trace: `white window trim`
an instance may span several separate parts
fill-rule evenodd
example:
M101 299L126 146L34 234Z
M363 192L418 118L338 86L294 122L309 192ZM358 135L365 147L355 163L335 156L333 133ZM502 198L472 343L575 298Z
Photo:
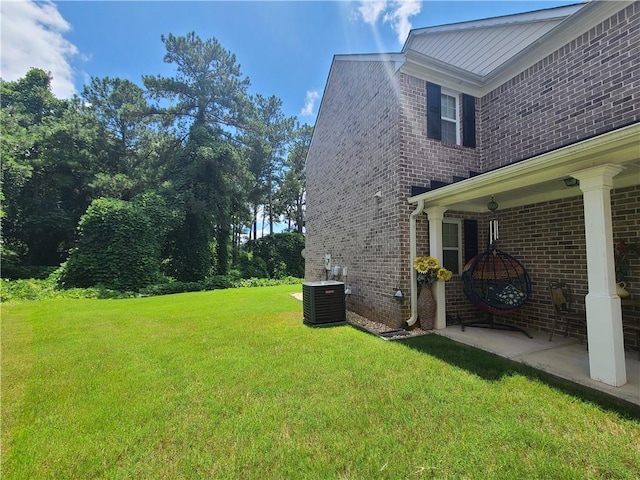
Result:
M441 223L455 224L457 225L458 239L458 248L444 247L444 239L442 239L443 243L443 251L447 251L458 250L458 265L460 271L456 272L453 272L454 275L458 275L462 273L462 270L464 266L462 263L463 262L462 253L463 248L462 241L462 220L458 219L448 218L444 218Z
M446 118L441 115L441 122L443 119L449 122L455 122L456 141L455 144L457 145L461 145L460 130L460 109L461 111L460 100L461 96L459 92L452 91L441 87L441 95L446 95L454 98L456 103L456 116L455 120L450 118Z

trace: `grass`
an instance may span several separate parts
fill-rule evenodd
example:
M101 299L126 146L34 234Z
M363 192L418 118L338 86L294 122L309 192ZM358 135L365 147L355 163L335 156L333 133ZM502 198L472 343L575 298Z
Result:
M636 479L640 473L640 418L634 408L510 362L434 335L390 343L348 326L312 330L301 323L302 304L288 295L301 287L289 286L247 288L119 300L59 299L2 304L2 477L7 479L68 478L237 478L241 479L418 478L623 478Z

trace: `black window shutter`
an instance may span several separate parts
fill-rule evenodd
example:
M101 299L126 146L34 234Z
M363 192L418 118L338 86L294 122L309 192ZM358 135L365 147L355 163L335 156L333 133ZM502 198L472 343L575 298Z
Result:
M462 123L463 131L463 146L476 148L476 133L475 110L475 97L465 94L462 95L463 119Z
M473 258L478 255L478 224L477 220L470 219L466 219L463 221L464 235L464 261L465 265Z
M441 87L439 85L428 82L426 83L427 95L427 137L432 139L441 140Z

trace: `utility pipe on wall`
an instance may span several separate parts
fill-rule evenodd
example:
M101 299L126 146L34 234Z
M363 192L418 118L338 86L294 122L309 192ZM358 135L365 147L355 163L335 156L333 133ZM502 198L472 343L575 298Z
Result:
M416 218L424 211L424 200L419 200L416 208L410 215L410 298L411 316L406 322L407 326L412 326L418 321L417 306L417 300L418 296L417 285L417 275L416 271L413 267L413 263L417 255L417 235Z

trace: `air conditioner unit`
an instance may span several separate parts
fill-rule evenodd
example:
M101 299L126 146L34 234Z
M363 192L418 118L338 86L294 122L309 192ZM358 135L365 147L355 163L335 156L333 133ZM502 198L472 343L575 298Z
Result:
M346 320L345 285L343 282L329 281L320 281L316 282L307 282L303 283L303 303L304 323L311 326L329 326L345 324Z

